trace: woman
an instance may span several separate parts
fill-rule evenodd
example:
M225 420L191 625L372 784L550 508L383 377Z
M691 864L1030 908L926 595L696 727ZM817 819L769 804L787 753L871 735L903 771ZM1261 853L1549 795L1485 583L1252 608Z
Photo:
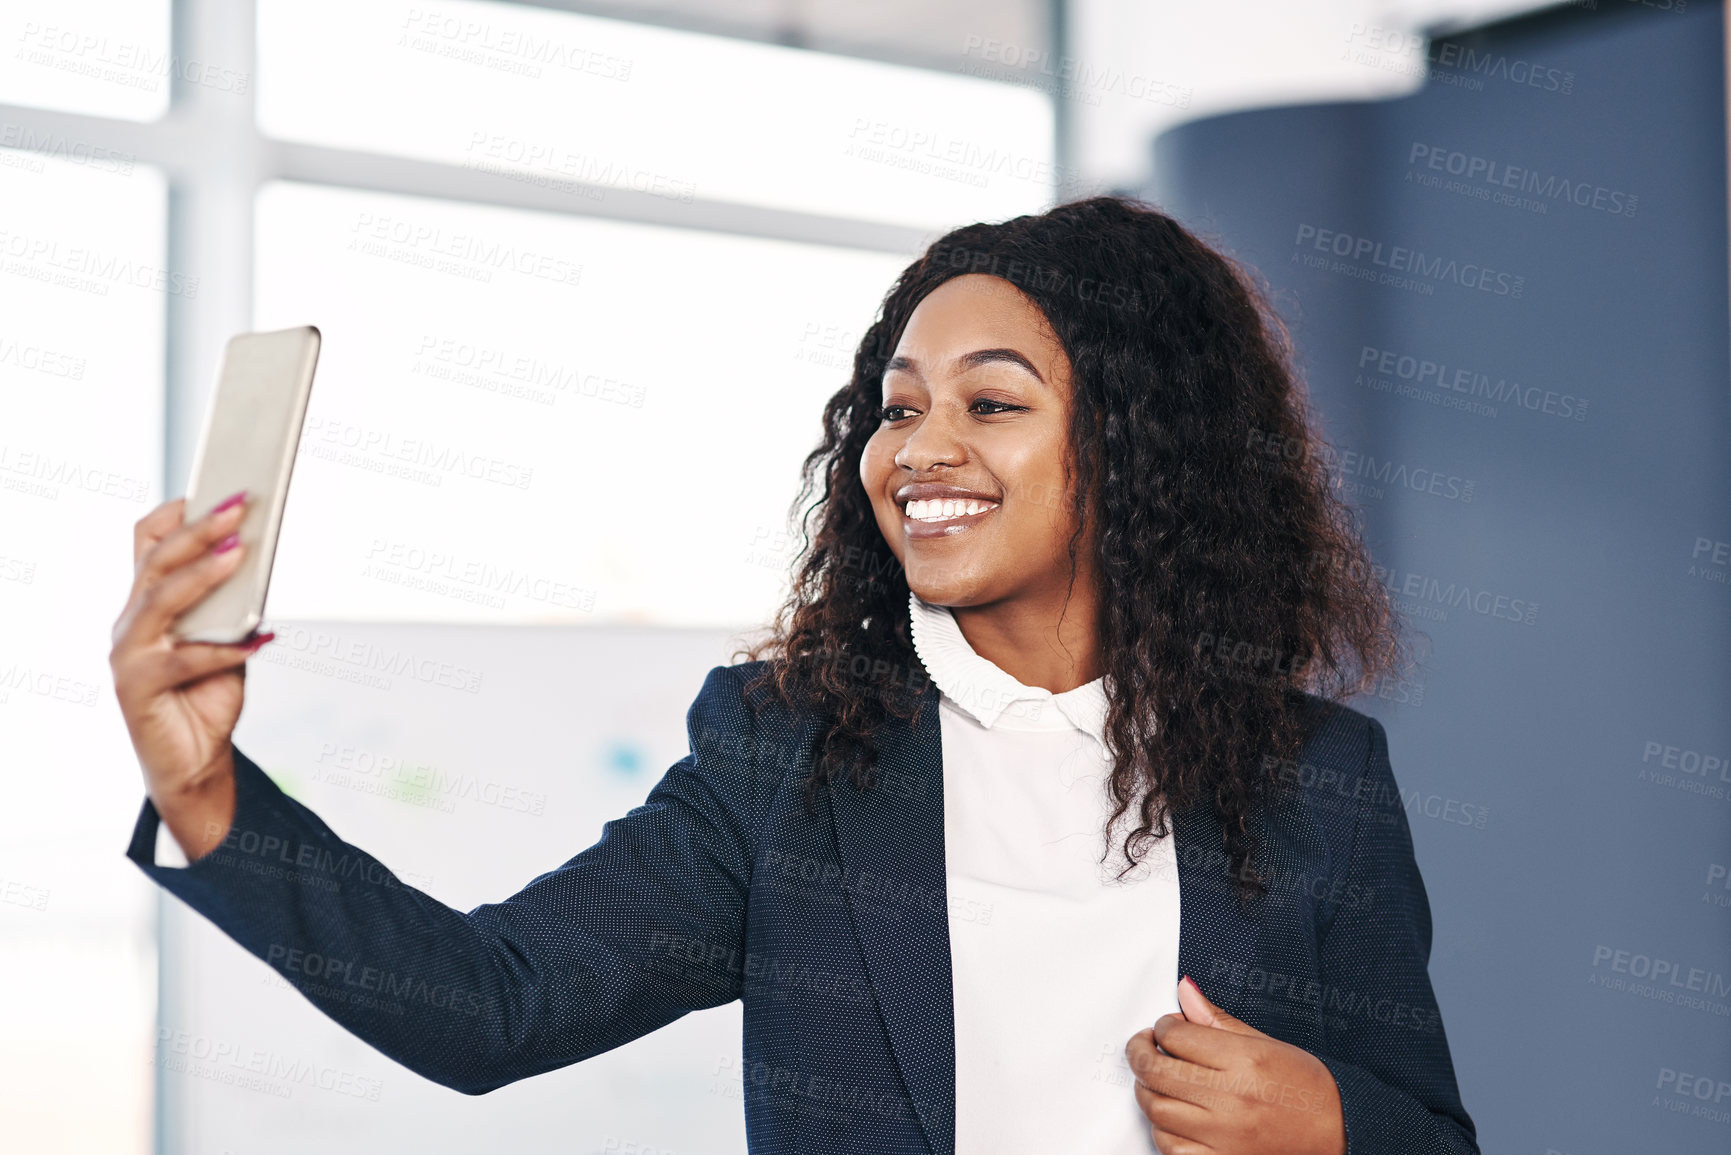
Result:
M864 339L805 468L805 550L775 630L741 665L713 669L687 716L692 752L592 847L503 902L460 913L407 886L280 791L232 741L250 646L173 645L167 624L233 571L239 503L188 525L177 500L138 523L136 580L110 661L149 792L128 854L361 1038L428 1078L472 1095L595 1055L697 1009L744 999L747 1132L753 1151L1299 1153L1477 1152L1426 971L1430 916L1380 724L1334 700L1400 669L1405 652L1348 511L1333 497L1280 328L1245 274L1161 213L1121 198L1096 198L947 235L902 273ZM159 819L191 864L155 862Z

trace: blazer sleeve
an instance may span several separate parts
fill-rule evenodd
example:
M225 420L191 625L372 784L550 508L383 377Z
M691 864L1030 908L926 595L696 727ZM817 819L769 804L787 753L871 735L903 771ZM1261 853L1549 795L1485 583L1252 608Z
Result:
M608 1051L694 1010L726 1003L740 995L745 913L761 799L753 720L734 667L712 669L687 716L691 752L672 766L641 805L605 825L599 841L506 899L462 913L399 881L382 863L344 841L309 809L288 797L236 747L236 813L229 835L218 848L178 870L153 862L159 815L147 799L127 854L142 870L283 976L320 1010L386 1055L427 1078L466 1094L477 1094Z
M1321 946L1324 1018L1346 1026L1328 1031L1326 1053L1319 1056L1335 1078L1342 1102L1348 1155L1479 1155L1475 1127L1461 1101L1444 1030L1427 970L1432 928L1427 895L1414 856L1409 824L1390 764L1386 731L1376 719L1369 717L1367 759L1357 791L1358 805L1347 869L1348 880L1373 900L1337 908Z

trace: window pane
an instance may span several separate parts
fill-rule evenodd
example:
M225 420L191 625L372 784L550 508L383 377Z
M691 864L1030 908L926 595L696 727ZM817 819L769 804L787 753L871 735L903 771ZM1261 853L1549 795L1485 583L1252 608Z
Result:
M15 0L0 7L0 44L5 45L6 63L0 70L0 102L142 121L157 119L168 109L173 75L202 76L203 69L173 56L170 43L170 0ZM13 125L0 126L0 145L18 146L20 142L4 135L20 131Z
M791 552L782 531L803 456L819 441L822 404L850 376L853 349L905 258L859 251L281 183L259 197L256 322L261 329L315 323L325 335L270 595L269 616L320 619L619 622L732 627L765 619L781 596Z
M1032 88L605 19L469 0L424 7L381 0L260 0L258 117L265 132L277 137L448 162L560 188L573 181L574 206L618 190L637 190L670 199L734 202L922 227L942 227L1042 210L1053 194L1050 98Z
M138 766L116 705L107 662L111 631L132 581L132 524L160 500L165 292L197 289L164 269L165 187L158 172L141 167L107 168L0 150L0 455L0 782L0 988L15 994L0 1001L0 1104L6 1150L145 1152L149 1143L155 987L153 888L120 853L142 798Z

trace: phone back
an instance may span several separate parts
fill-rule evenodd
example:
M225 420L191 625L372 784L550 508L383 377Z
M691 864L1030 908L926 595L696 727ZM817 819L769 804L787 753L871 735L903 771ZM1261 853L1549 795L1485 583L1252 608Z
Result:
M170 632L183 640L228 643L244 640L262 621L276 544L320 346L320 333L314 326L303 326L279 331L240 334L229 340L195 458L186 498L185 519L193 522L237 490L247 490L247 508L238 532L246 553L237 569L224 583L178 617Z

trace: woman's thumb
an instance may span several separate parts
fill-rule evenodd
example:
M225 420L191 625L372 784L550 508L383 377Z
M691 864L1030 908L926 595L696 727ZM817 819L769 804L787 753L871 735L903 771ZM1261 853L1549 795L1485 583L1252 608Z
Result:
M1199 1025L1212 1026L1238 1033L1261 1034L1220 1008L1207 999L1193 979L1185 974L1178 986L1178 999L1181 1010L1188 1021Z

